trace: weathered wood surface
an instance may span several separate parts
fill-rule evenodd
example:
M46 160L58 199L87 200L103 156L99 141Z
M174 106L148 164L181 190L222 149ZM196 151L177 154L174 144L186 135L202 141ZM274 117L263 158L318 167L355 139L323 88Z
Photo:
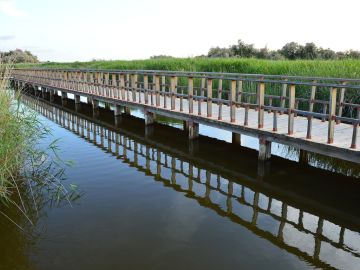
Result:
M85 96L111 103L140 108L150 113L159 114L192 122L209 125L234 132L258 137L262 140L277 142L310 151L355 162L360 164L360 150L356 144L360 141L360 135L358 131L359 116L352 118L346 118L335 114L346 105L360 112L360 105L345 103L343 94L345 87L358 91L357 81L351 85L339 84L337 81L320 85L317 81L305 82L289 82L288 79L280 81L271 80L271 83L281 83L280 105L276 106L272 103L275 96L267 95L264 81L264 77L253 79L257 85L257 93L250 93L244 92L242 82L248 78L221 78L214 75L210 76L184 75L187 80L187 85L178 85L178 78L175 73L169 73L166 77L160 72L151 74L143 73L135 74L133 70L126 73L111 73L111 81L108 73L92 71L92 73L85 71L80 72L52 70L27 70L15 70L14 75L15 81ZM309 110L303 111L297 109L298 103L303 100L296 97L296 85L311 85L311 96L309 102ZM329 87L330 100L314 100L316 87ZM225 79L229 82L228 98L221 98L223 83ZM323 104L323 113L313 112L313 103ZM340 102L336 102L337 87L341 87ZM256 102L244 102L246 95L248 100L255 94ZM218 89L213 88L213 77L218 80ZM201 81L200 87L194 87L195 78ZM283 95L287 94L284 88L288 88L287 107ZM170 84L163 84L167 78ZM184 95L184 87L188 91ZM214 91L219 92L215 96Z

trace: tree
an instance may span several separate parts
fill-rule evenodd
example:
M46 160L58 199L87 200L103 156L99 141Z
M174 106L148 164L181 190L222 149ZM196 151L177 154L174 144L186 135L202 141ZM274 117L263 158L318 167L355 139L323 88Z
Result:
M213 47L209 49L208 56L209 57L223 57L225 58L233 56L233 51L227 48Z
M317 48L315 44L313 43L306 43L304 47L303 48L302 55L301 53L301 58L306 59L316 59L317 57Z
M20 50L22 49L17 49L15 50L14 50L6 52L0 52L0 55L2 55L2 58L3 62L10 63L37 63L39 62L38 58L29 51L25 50L25 51Z
M303 51L303 46L295 42L292 42L285 44L280 51L283 56L288 59L293 60L301 58Z

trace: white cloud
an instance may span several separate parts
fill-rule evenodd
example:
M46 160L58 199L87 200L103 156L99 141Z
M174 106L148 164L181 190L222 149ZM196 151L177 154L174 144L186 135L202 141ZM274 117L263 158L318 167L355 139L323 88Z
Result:
M0 12L1 12L8 16L13 17L22 17L26 14L25 13L17 8L15 4L15 1L11 0L0 0Z

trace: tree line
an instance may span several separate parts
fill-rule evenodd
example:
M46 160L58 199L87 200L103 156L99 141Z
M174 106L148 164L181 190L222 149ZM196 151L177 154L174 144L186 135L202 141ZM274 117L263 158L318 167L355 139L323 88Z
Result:
M24 51L20 49L14 49L16 50L12 50L5 52L1 52L0 50L0 56L1 62L6 63L38 63L39 61L37 57L38 56L33 55L30 51L26 50Z
M360 59L360 51L352 50L344 51L340 51L336 52L328 48L326 49L317 46L313 43L307 43L304 45L299 44L295 42L291 42L284 45L281 49L277 50L271 50L266 47L258 49L254 47L254 44L248 44L239 39L237 44L231 45L227 48L214 47L210 48L207 57L234 57L249 58L270 59L274 60L289 59L289 60L304 59L312 60L313 59L333 60L340 59Z

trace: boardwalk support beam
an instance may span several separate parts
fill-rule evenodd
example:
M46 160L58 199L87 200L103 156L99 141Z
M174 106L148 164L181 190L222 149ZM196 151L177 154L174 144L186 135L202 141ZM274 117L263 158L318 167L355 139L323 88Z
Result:
M241 134L237 133L234 133L233 131L232 136L232 143L236 145L241 145Z
M259 140L259 150L258 157L259 161L265 161L270 159L271 157L271 142L267 140L264 138L260 137Z
M145 120L145 124L146 126L151 125L155 123L156 116L155 114L151 112L146 111L144 112Z
M197 123L195 123L191 121L189 121L188 124L189 138L190 140L197 139L199 136L199 124Z

